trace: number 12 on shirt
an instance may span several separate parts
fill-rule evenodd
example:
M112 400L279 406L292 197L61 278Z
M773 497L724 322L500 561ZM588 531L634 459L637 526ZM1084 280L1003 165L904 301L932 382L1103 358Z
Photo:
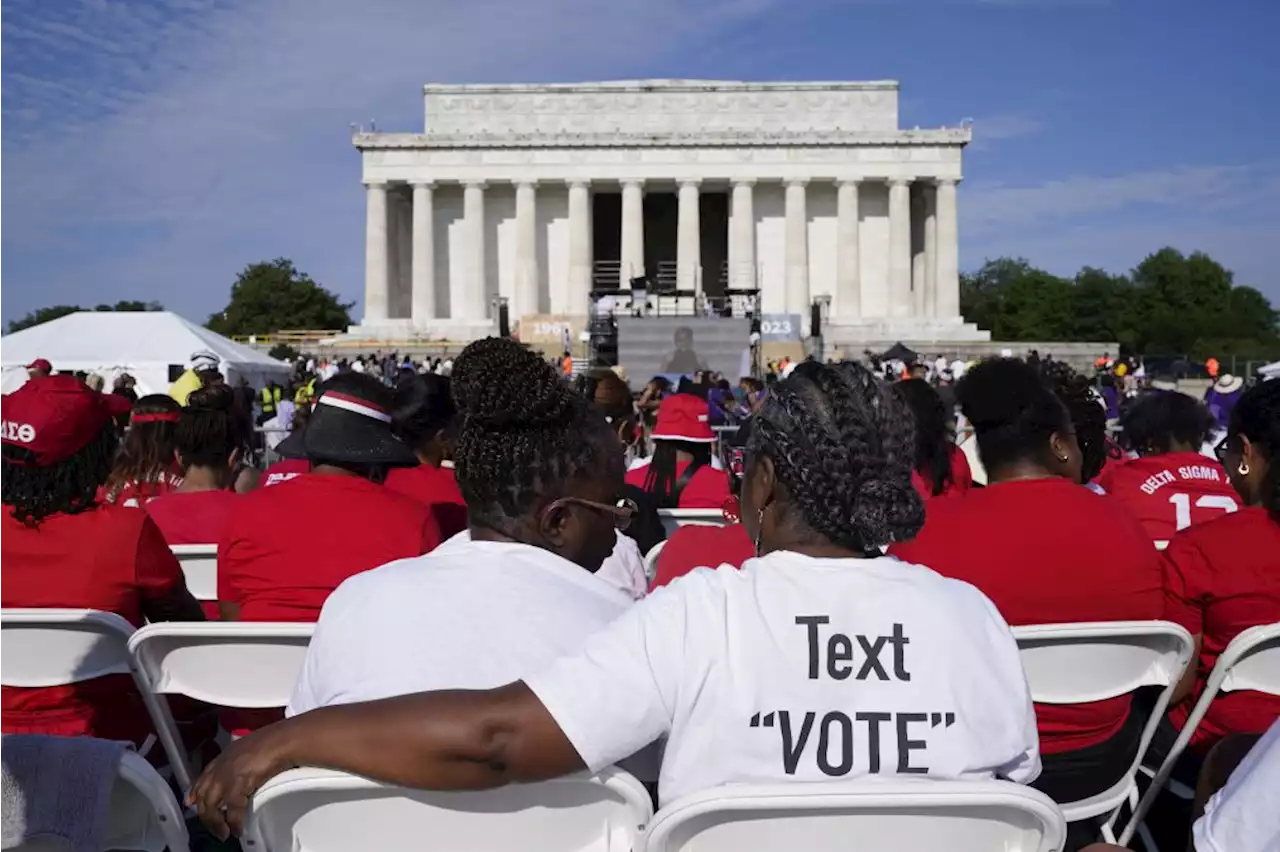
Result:
M1175 506L1176 518L1176 530L1180 531L1192 525L1191 513L1192 503L1190 495L1185 493L1176 493L1170 496L1169 501ZM1195 507L1201 509L1216 509L1228 514L1238 511L1238 505L1233 498L1223 495L1205 495L1198 498L1194 503Z

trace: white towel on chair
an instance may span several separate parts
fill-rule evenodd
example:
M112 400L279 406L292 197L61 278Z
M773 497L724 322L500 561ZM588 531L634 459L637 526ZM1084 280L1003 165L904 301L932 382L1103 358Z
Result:
M55 837L65 841L77 852L95 852L102 848L112 790L117 780L120 757L127 743L84 737L63 737L28 735L4 735L0 741L0 756L3 766L0 776L0 799L4 805L0 848L9 849L36 838Z

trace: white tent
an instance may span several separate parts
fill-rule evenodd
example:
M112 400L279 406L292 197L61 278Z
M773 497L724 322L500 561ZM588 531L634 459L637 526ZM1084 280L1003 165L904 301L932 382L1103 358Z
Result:
M286 379L292 367L169 312L82 312L72 314L0 338L0 359L3 369L3 393L9 393L26 382L25 365L41 357L50 361L55 372L81 371L103 375L108 391L115 376L127 372L136 378L138 395L167 392L172 381L188 367L192 353L206 350L219 356L221 370L229 383L236 384L242 375L257 389L271 378Z

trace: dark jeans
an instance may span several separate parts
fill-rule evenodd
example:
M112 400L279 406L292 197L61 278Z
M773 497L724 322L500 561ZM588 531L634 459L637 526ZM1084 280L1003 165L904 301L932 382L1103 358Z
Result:
M1031 785L1059 803L1067 803L1084 799L1105 791L1122 778L1133 763L1140 741L1147 715L1140 710L1136 699L1123 725L1110 739L1097 744L1076 750L1042 756L1042 774Z

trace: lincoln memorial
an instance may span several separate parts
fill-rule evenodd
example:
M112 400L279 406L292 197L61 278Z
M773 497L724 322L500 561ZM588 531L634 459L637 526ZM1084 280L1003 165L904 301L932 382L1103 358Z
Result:
M496 333L499 305L505 300L513 330L552 317L580 327L593 309L593 294L644 287L651 304L664 298L700 314L735 297L758 317L792 317L796 335L807 334L814 304L821 313L825 339L841 344L986 340L990 336L964 321L959 311L957 198L968 128L899 129L897 82L771 83L659 80L553 85L429 85L424 88L425 128L423 133L358 132L353 142L362 155L366 205L364 316L349 336L383 340L465 340Z

